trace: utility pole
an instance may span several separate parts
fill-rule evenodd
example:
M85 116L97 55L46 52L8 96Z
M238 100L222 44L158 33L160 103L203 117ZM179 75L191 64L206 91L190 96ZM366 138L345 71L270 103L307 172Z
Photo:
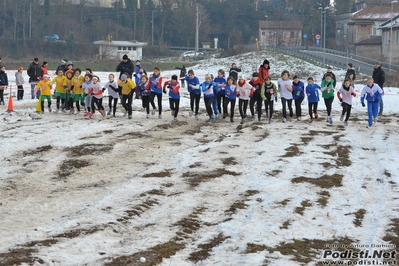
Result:
M199 4L196 4L196 27L195 44L195 59L197 59L197 55L199 46Z
M32 25L31 27L32 23L32 13L31 2L30 0L30 4L29 9L30 7L29 14L29 37L31 40L32 35L31 37L32 31Z

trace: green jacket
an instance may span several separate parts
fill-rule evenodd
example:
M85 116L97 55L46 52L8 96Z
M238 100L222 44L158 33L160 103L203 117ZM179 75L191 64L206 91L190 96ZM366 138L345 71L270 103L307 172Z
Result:
M335 93L334 86L334 81L332 78L329 84L326 80L323 80L321 84L322 97L326 99L333 97L334 97Z
M263 100L267 100L271 101L272 95L270 92L271 88L273 91L274 99L277 99L278 97L278 90L276 86L272 81L269 86L266 86L266 83L263 83L261 89L261 96Z

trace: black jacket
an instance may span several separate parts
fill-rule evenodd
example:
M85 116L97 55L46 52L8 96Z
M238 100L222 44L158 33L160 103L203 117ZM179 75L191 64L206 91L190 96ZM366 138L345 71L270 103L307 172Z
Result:
M8 85L8 77L6 73L2 71L0 71L0 84L1 86Z
M236 68L230 68L229 72L229 76L233 77L237 82L238 79L238 72L241 72L242 71L241 68L240 68L234 67Z
M27 71L28 76L30 77L29 79L30 83L32 81L39 81L39 79L42 75L42 70L40 65L33 62L32 62L29 67Z
M185 77L187 73L186 69L183 65L183 67L179 68L181 67L175 67L175 69L179 69L180 70L180 74L179 77Z
M354 68L348 68L346 73L345 78L349 78L349 75L352 74L353 74L353 80L355 80L356 76L356 72Z
M120 72L119 79L126 71L130 76L131 79L133 77L133 73L135 68L132 61L129 58L126 63L123 61L122 60L116 68L116 71Z
M385 81L385 74L384 70L380 67L376 68L374 68L372 76L373 80L374 78L374 83L378 84L381 88L382 89L383 89L383 85Z

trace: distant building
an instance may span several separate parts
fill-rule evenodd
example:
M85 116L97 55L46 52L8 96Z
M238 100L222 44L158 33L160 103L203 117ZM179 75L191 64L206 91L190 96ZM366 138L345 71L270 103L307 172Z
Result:
M93 43L99 46L99 53L98 55L101 60L107 59L111 59L122 60L123 54L127 54L131 60L142 60L142 48L147 45L147 43L134 41L128 41L100 40Z
M382 31L382 56L386 58L388 58L392 56L392 61L396 63L399 62L399 15L392 18L392 23L390 19L382 24L381 24L380 28ZM391 34L391 27L392 29L392 37Z
M302 37L303 25L301 21L275 21L259 20L259 42L262 48L273 46L302 46Z

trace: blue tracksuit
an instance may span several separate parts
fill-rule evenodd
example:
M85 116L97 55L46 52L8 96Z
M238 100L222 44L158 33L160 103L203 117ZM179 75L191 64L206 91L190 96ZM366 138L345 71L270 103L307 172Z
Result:
M226 79L225 77L221 77L217 76L219 77L214 78L214 82L217 84L224 84L222 85L226 84ZM220 88L219 92L218 93L222 95L225 95L225 91L223 87L222 90L220 87L219 90Z
M300 83L296 84L292 83L293 91L293 99L296 100L301 99L299 98L304 98L305 94L304 93L304 83L301 81L298 82Z
M318 84L314 83L312 84L308 84L306 87L306 95L308 95L308 102L312 103L317 102L320 100L319 97L319 91L321 88Z
M375 119L378 115L379 102L382 97L382 90L378 84L374 83L371 87L367 85L364 87L361 93L361 100L362 106L364 103L365 98L367 100L368 116L368 125L372 127L373 119L374 117Z
M150 77L151 87L151 91L152 91L157 94L161 94L162 96L162 77L159 75L158 77L152 76Z
M199 87L197 88L199 89L194 89L190 88L190 86L188 85L192 84L193 86L199 86L200 82L199 83L199 79L195 76L191 79L190 78L188 75L185 77L187 84L188 92L194 92L196 94L201 94L201 89L200 91Z
M232 100L236 100L237 96L236 97L237 86L235 85L227 85L225 89L226 97Z

